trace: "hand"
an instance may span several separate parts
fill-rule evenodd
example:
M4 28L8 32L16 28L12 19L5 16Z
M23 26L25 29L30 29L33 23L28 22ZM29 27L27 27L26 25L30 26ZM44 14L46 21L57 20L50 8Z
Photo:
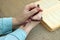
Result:
M36 15L32 16L27 20L25 21L28 22L24 25L20 26L20 28L24 29L26 32L28 36L29 33L32 29L33 28L40 23L41 17L42 19L42 15L41 12L43 11L39 11L39 13L38 11ZM41 10L40 7L39 9Z
M28 5L26 5L26 6L23 13L24 16L22 16L26 18L24 19L27 19L31 16L35 14L40 11L42 10L36 5L37 4L32 3Z
M30 31L40 23L40 21L31 21L30 19L26 21L28 21L28 22L25 26L23 25L19 27L22 28L27 34L28 35ZM41 18L41 13L40 13L35 16L31 18L35 20L38 19L36 20L41 20L42 16Z
M42 13L41 12L43 11L39 11L38 14L37 14L34 16L33 16L26 21L28 23L26 24L31 23L33 26L34 27L38 24L39 24L42 18Z
M21 24L25 26L26 24L27 23L32 21L37 22L39 22L41 18L41 15L43 15L39 12L43 12L42 11L39 6L38 4L37 6L39 9L40 10L31 16L24 22Z
M31 16L40 11L40 10L39 6L38 8L36 4L32 3L27 5L26 6L21 16L17 17L18 18L13 18L13 28L16 28L14 27L18 28L16 26L18 26L25 21Z

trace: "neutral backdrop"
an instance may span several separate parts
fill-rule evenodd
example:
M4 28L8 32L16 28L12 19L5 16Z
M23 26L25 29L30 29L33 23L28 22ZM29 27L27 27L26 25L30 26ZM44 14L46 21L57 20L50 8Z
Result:
M39 0L0 0L0 17L11 17L9 16L16 17L22 15L22 12L24 8L24 6L28 4ZM40 24L36 26L30 33L26 39L27 40L60 40L60 29L57 30L53 32L50 32L47 30L46 29L43 25Z

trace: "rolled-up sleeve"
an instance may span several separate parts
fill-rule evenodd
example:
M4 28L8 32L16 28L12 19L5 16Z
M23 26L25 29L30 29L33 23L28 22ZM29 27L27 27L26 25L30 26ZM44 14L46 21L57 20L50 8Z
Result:
M5 34L12 32L12 17L8 18L0 18L0 35Z
M27 35L25 31L24 30L19 28L20 29L18 29L15 31L3 37L0 37L0 40L25 40Z

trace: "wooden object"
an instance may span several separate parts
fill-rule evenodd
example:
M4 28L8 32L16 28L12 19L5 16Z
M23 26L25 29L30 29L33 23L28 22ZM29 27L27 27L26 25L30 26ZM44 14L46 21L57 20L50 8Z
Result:
M37 2L36 3L37 5L38 3L43 11L42 14L42 19L41 24L43 24L43 26L47 28L49 31L53 31L60 27L60 1L58 0L41 0Z

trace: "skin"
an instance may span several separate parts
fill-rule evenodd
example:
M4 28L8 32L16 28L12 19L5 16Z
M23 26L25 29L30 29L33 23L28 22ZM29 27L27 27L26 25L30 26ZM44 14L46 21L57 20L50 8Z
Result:
M13 28L17 28L16 25L19 25L19 29L20 28L22 28L27 34L28 35L31 30L37 25L41 22L39 21L33 21L29 19L28 18L34 14L37 13L39 13L34 16L30 18L32 19L36 20L34 19L41 20L41 14L40 10L42 10L38 7L36 7L38 6L33 3L29 4L28 4L25 8L23 12L23 15L21 16L22 18L19 19L15 18L11 19L13 20ZM20 25L22 22L26 22L24 21L29 21L28 22L25 26L21 25L20 27ZM31 10L30 9L32 8L35 8ZM23 16L24 16L25 17L23 17ZM27 19L28 19L29 20L27 20ZM30 11L29 11L29 10L30 10Z
M40 21L31 21L33 20L29 21L28 19L28 23L24 26L23 25L19 27L26 31L27 35L28 35L30 31L40 23ZM34 19L41 20L41 15L42 15L40 11L38 14L31 18Z
M21 16L15 18L13 18L13 25L16 25L19 24L23 22L31 16L39 11L40 9L39 7L37 7L37 5L33 3L32 3L25 6L25 8ZM31 8L34 8L33 10L29 11ZM34 7L35 7L35 8ZM20 19L19 19L20 18Z

